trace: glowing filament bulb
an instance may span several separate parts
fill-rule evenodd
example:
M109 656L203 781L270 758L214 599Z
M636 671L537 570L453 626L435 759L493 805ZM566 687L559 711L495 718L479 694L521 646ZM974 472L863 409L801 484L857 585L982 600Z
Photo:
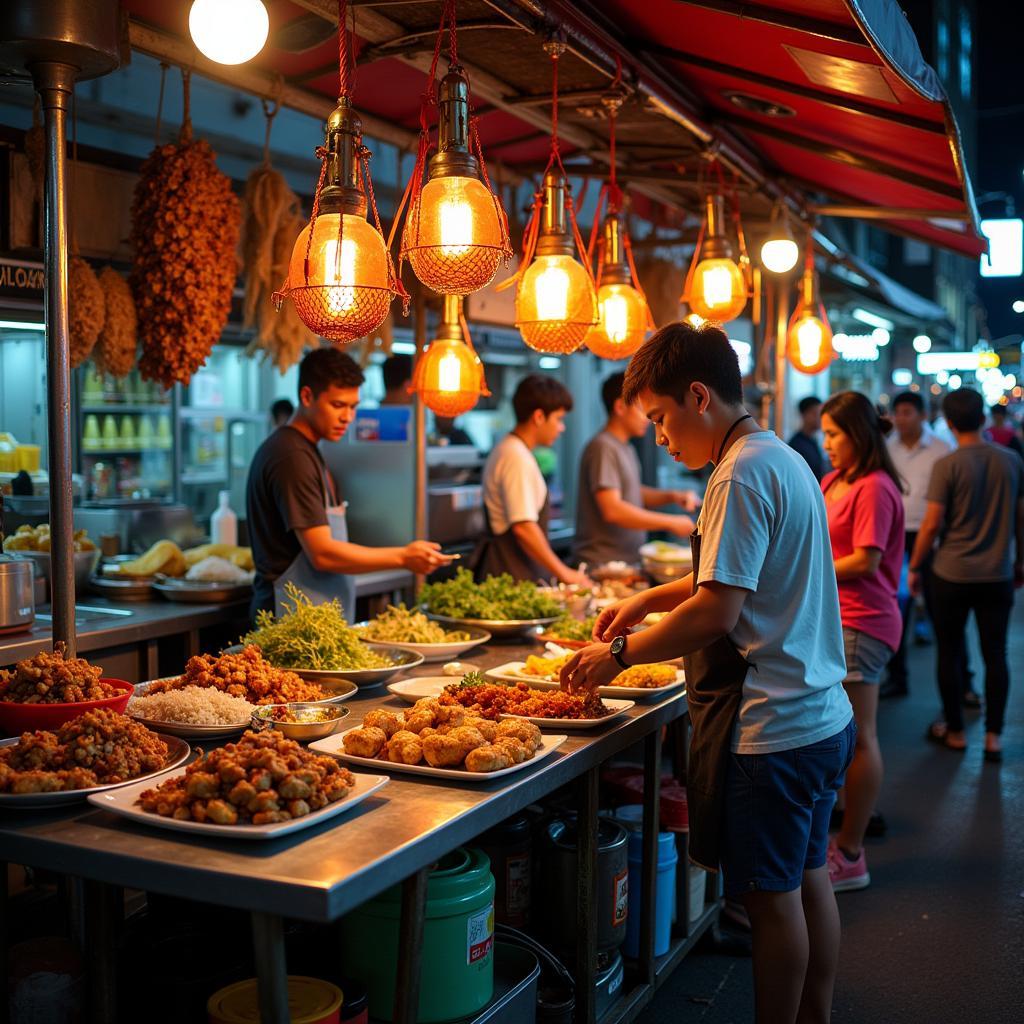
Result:
M348 312L353 306L356 300L355 289L351 286L355 283L356 243L350 238L343 238L339 254L338 239L327 240L325 248L325 285L342 287L330 287L327 300L330 312L335 314Z
M438 365L438 391L453 393L462 391L461 370L461 362L452 352L447 352L441 359Z
M469 203L457 197L444 200L440 205L439 217L442 253L447 257L460 257L467 253L474 241L474 227L473 210Z
M556 265L545 268L536 278L536 297L537 319L541 321L558 321L567 319L570 282L569 276L562 267Z
M814 317L810 317L803 320L797 327L797 341L800 360L806 367L814 366L820 361L823 338L823 327L820 321Z
M613 294L608 296L601 302L601 318L605 332L611 341L620 344L625 341L630 333L630 311L626 298L619 294Z
M714 266L704 270L702 274L704 302L709 307L725 306L730 304L733 298L732 285L732 277L726 268L719 266Z

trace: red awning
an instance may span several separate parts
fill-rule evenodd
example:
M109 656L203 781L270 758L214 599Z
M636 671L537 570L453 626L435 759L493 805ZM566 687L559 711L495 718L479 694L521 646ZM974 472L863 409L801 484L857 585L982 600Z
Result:
M716 153L746 181L744 208L759 216L767 212L764 190L870 218L883 226L974 257L984 250L955 120L938 78L922 57L915 37L894 0L774 0L752 5L719 0L601 0L591 3L532 0L458 0L460 57L474 82L482 140L488 157L524 174L535 173L546 157L550 66L541 44L553 23L566 31L570 48L560 63L562 152L582 174L602 175L607 168L607 128L600 101L620 60L631 96L619 117L620 176L654 202L694 210L704 155ZM393 126L392 142L413 139L441 6L438 2L397 2L380 7L355 5L359 61L356 104L367 116L367 131ZM288 88L287 101L311 112L329 108L336 92L336 0L267 0L272 25L270 43L248 68L235 71L197 59L197 71L269 94L278 75ZM189 51L186 1L127 0L134 47L165 59Z

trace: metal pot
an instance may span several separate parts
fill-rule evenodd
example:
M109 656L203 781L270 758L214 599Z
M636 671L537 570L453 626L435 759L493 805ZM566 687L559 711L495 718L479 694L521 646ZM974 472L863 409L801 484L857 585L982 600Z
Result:
M3 555L0 558L0 632L16 632L29 629L35 617L33 570L32 562Z

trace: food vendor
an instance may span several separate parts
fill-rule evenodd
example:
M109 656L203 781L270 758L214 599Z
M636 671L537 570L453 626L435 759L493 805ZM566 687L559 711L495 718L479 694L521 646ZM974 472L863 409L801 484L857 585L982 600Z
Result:
M573 398L567 388L554 378L532 373L519 383L512 400L516 421L514 430L496 445L486 461L483 476L483 490L486 530L472 557L471 563L477 578L507 572L517 579L554 579L567 584L587 585L589 581L584 574L569 567L555 554L548 540L549 498L548 489L534 454L535 447L552 445L564 430L564 416L573 408Z
M339 442L354 418L364 374L350 356L330 346L308 352L299 368L298 406L287 424L271 433L255 454L249 472L246 493L247 516L255 569L253 613L264 608L280 615L285 584L291 582L315 602L339 599L350 622L355 612L355 574L394 568L426 575L450 560L435 543L417 540L403 547L371 548L348 541L344 503L318 449L319 441Z
M413 360L409 355L397 354L387 358L382 365L382 373L385 392L380 404L384 406L407 406L412 404L409 388L411 384L413 372Z
M603 381L601 395L608 417L606 425L585 447L580 461L574 558L594 568L610 561L634 563L648 531L666 531L685 539L693 532L694 524L690 516L665 513L656 510L666 505L675 504L691 512L700 501L693 491L655 489L642 485L640 460L631 441L644 435L650 424L638 403L628 404L621 398L625 372L616 372Z

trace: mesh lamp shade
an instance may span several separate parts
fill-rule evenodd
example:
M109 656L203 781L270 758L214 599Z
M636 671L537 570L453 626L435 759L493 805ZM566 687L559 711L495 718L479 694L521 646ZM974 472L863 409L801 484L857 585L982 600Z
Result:
M820 316L812 309L798 307L790 322L787 334L787 357L796 370L809 375L813 375L823 371L831 364L833 358L832 339L832 331L824 315Z
M730 257L703 259L695 269L688 299L692 311L707 320L723 323L733 320L742 313L747 301L746 286L740 268Z
M597 294L599 313L599 322L587 332L585 339L586 347L599 357L614 360L624 359L634 354L645 341L648 324L647 304L637 289L628 284L620 283L601 284Z
M557 253L549 255L537 255L526 271L517 289L515 306L516 324L528 346L539 352L557 354L570 354L578 349L597 319L596 298L590 276L580 262L570 255Z
M417 364L413 386L426 406L439 416L453 418L472 409L483 395L489 394L484 377L483 366L478 356L461 340L438 338L432 342Z
M297 314L308 329L321 337L341 342L350 342L366 336L378 328L387 317L394 292L390 283L388 259L382 235L362 217L354 214L326 213L316 219L312 244L308 245L310 226L306 226L297 238L290 261L288 280L284 290L294 303ZM307 245L309 249L308 280L305 271Z
M430 179L426 184L409 216L403 233L402 254L408 259L418 279L433 291L443 294L465 295L478 290L490 283L506 253L506 243L499 218L495 198L478 178L464 176L447 176Z

